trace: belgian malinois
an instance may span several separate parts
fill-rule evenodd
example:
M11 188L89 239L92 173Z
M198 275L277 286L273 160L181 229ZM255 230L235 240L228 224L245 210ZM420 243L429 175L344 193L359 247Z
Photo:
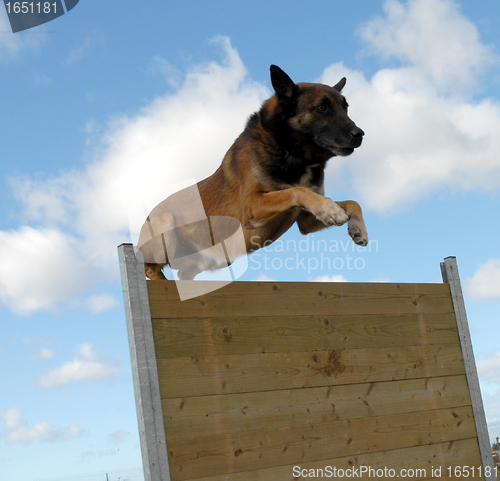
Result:
M348 116L348 104L341 92L347 81L344 77L333 87L316 83L294 83L288 75L274 64L270 69L274 95L263 103L261 109L250 117L245 129L230 148L216 172L196 185L172 195L153 209L142 227L137 247L144 255L146 276L152 279L165 279L161 269L175 258L187 256L178 273L179 279L191 280L200 272L224 267L234 260L226 253L220 254L208 253L215 242L208 219L233 218L232 232L242 226L246 252L251 252L276 240L296 222L302 234L312 233L328 227L348 223L348 233L356 244L364 246L369 242L361 208L356 201L335 202L324 195L324 172L328 159L334 156L348 156L361 145L364 133ZM188 254L204 252L208 254L193 257ZM201 214L194 210L205 210Z

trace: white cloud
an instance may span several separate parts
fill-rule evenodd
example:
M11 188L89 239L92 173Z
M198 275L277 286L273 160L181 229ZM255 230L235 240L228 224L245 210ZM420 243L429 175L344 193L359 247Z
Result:
M359 33L373 51L384 58L394 57L412 67L418 69L416 73L420 76L424 75L433 85L448 90L456 88L469 88L477 82L479 73L484 72L485 67L492 62L493 57L491 49L481 43L476 26L462 15L457 4L449 0L410 0L404 4L394 0L386 0L383 7L385 16L376 18L366 23L360 28Z
M84 171L68 172L44 181L23 177L12 181L13 191L23 207L22 220L41 227L23 227L11 232L0 232L0 297L13 311L30 313L38 309L52 309L68 299L77 297L97 279L102 280L117 275L116 246L128 240L128 213L132 205L156 192L158 201L163 199L161 191L169 186L193 177L200 180L209 175L218 167L227 149L242 130L249 114L257 109L270 92L266 88L247 79L247 72L237 52L226 38L220 37L216 42L226 55L223 63L212 62L192 68L176 92L156 99L134 116L123 116L111 122L93 159ZM90 302L90 307L102 308L110 304L110 299L101 297Z
M89 284L92 278L92 272L78 253L77 242L73 237L53 228L44 228L36 229L28 226L24 226L15 231L0 231L0 297L7 306L14 311L23 314L28 314L40 309L50 310L54 308L55 304L77 294Z
M21 412L19 408L10 408L0 412L5 424L5 428L10 431L14 429L18 426L23 422Z
M69 65L77 62L86 56L89 55L92 43L90 37L85 37L80 46L71 50L66 61Z
M479 377L486 382L500 384L500 352L499 352L485 359L479 359L476 361Z
M124 441L129 438L132 434L128 431L124 430L119 430L109 435L109 440L113 443L120 443Z
M96 314L115 307L119 304L116 298L104 292L103 294L89 298L87 301L87 303L92 313Z
M212 62L190 70L178 91L156 99L133 117L122 116L111 123L94 160L83 173L65 174L45 182L36 182L24 179L18 183L22 188L16 187L28 218L44 223L61 223L62 219L72 218L74 223L72 227L97 249L97 255L101 255L103 241L118 233L122 235L127 228L128 210L134 200L139 200L152 191L156 191L193 177L194 171L198 181L212 173L220 163L227 149L241 131L250 112L255 111L269 92L263 87L246 80L246 71L235 49L231 47L228 39L220 39L219 43L226 53L225 64ZM113 243L113 262L115 256Z
M20 408L9 408L0 412L0 414L4 421L6 433L2 435L6 443L10 444L14 443L29 444L35 441L51 443L61 441L66 441L84 436L84 430L76 424L72 424L66 427L58 428L46 422L40 422L29 426L22 417Z
M91 33L85 36L78 47L71 49L66 59L66 63L69 65L76 63L80 61L91 54L91 51L97 47L102 47L105 43L104 38L96 31L92 31Z
M256 282L260 282L264 281L269 282L275 282L276 280L270 277L265 274L261 273L255 280Z
M45 35L39 31L37 35L21 35L12 33L12 29L9 22L6 11L3 7L0 11L0 61L3 61L15 59L25 52L36 51L46 40Z
M310 281L313 282L348 282L348 281L343 275L339 274L334 274L330 275L326 274L327 275L322 275L315 278Z
M70 200L73 194L80 188L78 175L65 173L56 178L44 181L38 180L34 180L26 176L9 179L14 197L24 206L23 218L32 221L40 221L50 225L54 225L58 223L64 222L73 211L74 207Z
M380 277L378 278L374 278L369 280L368 282L377 283L389 283L391 282L390 278L386 277Z
M54 351L46 347L43 347L40 351L33 356L33 358L37 359L41 358L42 359L50 359L54 358L56 354L55 353Z
M165 59L160 56L156 56L151 59L149 66L149 71L154 74L159 74L165 78L165 79L171 87L178 88L181 86L182 80L182 73Z
M351 106L350 111L353 119L366 133L364 144L350 159L335 159L332 163L348 166L352 174L350 178L364 206L381 212L404 208L407 204L418 200L439 189L458 190L492 190L500 187L500 135L500 103L495 99L471 100L474 91L471 86L480 78L479 73L486 69L493 54L479 39L474 25L458 11L457 6L447 0L410 0L407 6L393 0L385 2L386 16L367 23L360 31L367 44L381 56L396 56L404 65L380 70L369 80L361 72L348 69L341 62L326 68L320 80L333 85L344 75L348 79L345 92ZM333 181L332 176L327 172L328 180Z
M116 361L107 359L87 343L77 346L73 360L65 363L61 366L37 377L37 383L40 387L49 388L63 386L73 382L91 382L99 380L109 380L119 373L118 363Z
M468 292L472 297L489 299L500 300L500 259L492 258L485 263L480 265L472 277L466 280L466 288Z

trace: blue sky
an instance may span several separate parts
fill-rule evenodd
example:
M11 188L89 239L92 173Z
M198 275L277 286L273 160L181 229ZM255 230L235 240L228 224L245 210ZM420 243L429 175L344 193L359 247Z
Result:
M433 0L341 2L267 2L202 1L96 2L82 0L70 13L33 30L11 34L5 12L0 8L0 140L1 144L0 235L0 481L31 481L42 478L138 467L141 461L116 246L129 240L129 213L137 201L191 178L201 179L213 172L248 118L271 93L269 64L278 64L296 81L318 81L333 84L346 75L351 118L367 133L362 147L349 157L329 161L326 194L336 200L354 198L362 204L372 245L364 250L352 246L343 226L315 234L309 240L336 242L332 269L315 267L322 252L300 251L301 238L295 227L282 238L288 247L275 246L254 254L242 279L441 282L439 264L445 256L457 256L488 420L500 421L500 345L498 339L500 303L499 201L500 193L500 4L497 0L457 1ZM285 260L306 259L294 264Z

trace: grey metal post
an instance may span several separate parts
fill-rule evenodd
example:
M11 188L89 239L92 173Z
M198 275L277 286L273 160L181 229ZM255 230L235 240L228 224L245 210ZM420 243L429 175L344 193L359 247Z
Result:
M170 481L170 475L157 367L149 302L143 262L136 257L132 244L122 244L118 248L124 297L129 344L131 357L134 388L138 420L145 481Z
M453 305L457 321L458 332L460 340L464 361L468 385L471 396L472 405L482 462L483 468L490 467L491 471L490 477L485 474L485 481L496 481L494 465L483 404L474 356L461 285L458 270L457 262L455 257L447 257L441 264L443 282L448 283L450 287Z

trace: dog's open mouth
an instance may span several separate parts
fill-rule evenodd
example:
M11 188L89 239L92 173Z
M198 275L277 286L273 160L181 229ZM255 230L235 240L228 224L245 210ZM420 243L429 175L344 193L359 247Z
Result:
M323 142L319 139L317 139L316 142L319 146L329 151L334 155L341 156L348 156L352 154L354 150L360 146L362 142L362 140L357 141L353 141L350 145L341 146L337 145L327 142Z
M331 149L332 152L337 155L342 156L348 156L352 154L355 148L354 147L342 148L334 147L336 148Z
M351 155L358 146L346 147L333 146L329 145L331 146L324 146L323 148L327 149L329 151L334 155L339 156L347 156Z

